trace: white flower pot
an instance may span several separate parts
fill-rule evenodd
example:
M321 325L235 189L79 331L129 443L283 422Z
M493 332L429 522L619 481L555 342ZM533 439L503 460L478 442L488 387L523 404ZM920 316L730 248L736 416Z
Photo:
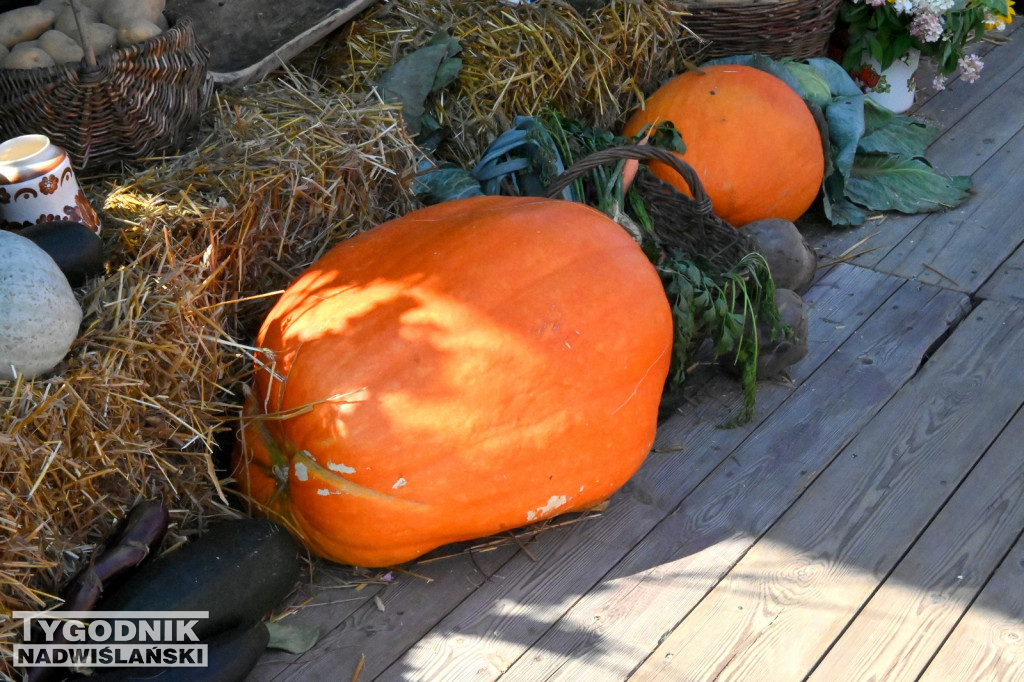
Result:
M920 59L920 51L913 48L907 54L896 60L887 69L881 69L879 63L869 55L866 55L859 79L867 96L877 103L897 113L906 112L914 103L916 92L916 74ZM870 74L870 81L864 78Z

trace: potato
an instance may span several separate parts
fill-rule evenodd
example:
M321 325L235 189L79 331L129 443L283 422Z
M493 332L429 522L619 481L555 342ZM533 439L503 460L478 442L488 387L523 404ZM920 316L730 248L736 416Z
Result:
M86 44L91 45L95 54L98 56L109 52L117 47L117 29L103 23L97 22L85 24L85 31L86 39L83 41L77 29L72 30L68 35L79 45L84 48Z
M55 13L35 6L29 6L13 9L0 14L0 43L9 49L18 43L35 39L51 27L56 17Z
M64 9L70 7L70 0L41 0L36 6L53 11L58 15ZM81 7L101 12L106 0L80 0Z
M3 60L2 67L6 69L22 69L45 68L51 67L55 65L53 58L41 48L32 46L28 46L20 49L12 49L9 55Z
M161 15L165 8L165 0L107 0L103 8L102 19L104 23L119 28L126 25L135 19L141 18L155 24L159 21Z
M57 16L65 8L70 6L70 0L41 0L36 6L39 8L54 12Z
M54 26L55 29L71 37L77 38L78 34L78 25L72 9L68 7L59 12L56 18ZM82 12L83 21L87 24L92 23L96 23L101 21L100 15L97 11L83 7Z
M85 26L85 32L86 42L92 46L94 53L98 56L111 51L117 47L117 29L104 23L92 23Z
M7 57L10 51L5 45L0 44L0 62Z
M25 41L17 44L10 49L10 53L18 52L23 50L32 49L42 49L41 45L39 44L38 40L32 40L28 41Z
M170 22L165 14L161 13L158 19L155 23L162 31L167 31L170 27Z
M118 46L124 47L153 38L163 33L159 26L145 19L134 19L118 29Z
M80 62L84 56L84 48L68 35L52 28L43 34L38 40L39 46L51 56L56 63Z

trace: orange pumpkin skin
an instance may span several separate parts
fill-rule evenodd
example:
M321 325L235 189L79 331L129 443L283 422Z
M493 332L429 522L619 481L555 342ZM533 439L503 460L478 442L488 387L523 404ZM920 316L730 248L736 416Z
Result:
M240 488L265 512L285 520L318 554L341 563L382 567L408 561L444 544L485 536L600 503L622 486L644 461L655 436L658 406L671 355L672 318L660 279L645 255L621 227L590 207L562 201L515 197L479 197L423 208L353 237L328 252L286 290L263 324L257 345L271 352L258 354L253 388L246 400L233 471Z
M643 109L634 113L622 131L625 136L634 136L646 125L670 120L680 132L686 148L682 158L694 168L712 201L714 213L737 227L755 220L777 218L794 221L806 212L816 198L821 187L825 161L821 135L812 114L801 98L780 79L756 68L739 65L711 65L679 75L666 83L648 98ZM692 197L684 179L664 164L652 163L652 173Z

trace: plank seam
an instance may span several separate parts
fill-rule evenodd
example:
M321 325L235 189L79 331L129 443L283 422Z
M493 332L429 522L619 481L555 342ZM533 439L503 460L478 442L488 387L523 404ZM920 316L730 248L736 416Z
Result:
M699 599L695 600L692 607L686 611L682 618L678 619L672 626L663 632L655 649L644 656L630 672L626 679L632 676L651 659L657 652L658 647L689 617L691 613L702 605L711 593L727 578L732 571L764 538L785 515L806 496L815 482L829 470L850 445L856 437L856 433L852 433L846 438L836 450L834 455L822 466L814 476L806 481L803 489L794 498L778 516L774 522L770 524L760 533L756 537L738 556L735 561L730 563L728 570L724 571L718 579L705 590L703 594ZM903 281L899 286L895 288L893 292L881 302L876 310L883 308L887 303L897 296L902 289L907 286L918 286L930 288L933 292L932 297L932 301L935 297L955 291L932 285L920 283L897 275L891 275ZM889 399L878 405L870 417L864 421L868 423L880 413L895 399L901 390L915 380L921 371L924 361L918 363L917 367L913 373L907 376L898 389L894 390ZM947 324L947 331L942 335L948 338L949 332L960 324L967 318L969 313L965 312L964 307L961 307L960 314L958 318L954 320L946 320ZM726 457L723 461L708 474L702 481L705 480L721 467L730 458ZM752 437L756 431L754 431L736 445L734 450L740 448L742 444ZM808 677L820 663L824 655L817 660L808 673ZM680 502L670 515L675 514L689 495L686 496ZM890 570L882 581L884 583L899 562L897 561L893 569ZM776 407L776 411L784 403L792 398L792 394ZM911 544L912 547L918 541L920 535L919 533ZM835 641L838 641L838 636L827 649L826 652L834 646ZM867 599L857 611L859 613L867 602ZM729 664L728 663L721 667L721 670L726 670ZM972 469L980 460L980 456L972 465ZM869 597L874 595L878 588L877 585ZM844 632L849 626L852 618L843 629ZM654 532L653 528L644 537ZM740 652L736 652L735 656L738 656ZM929 346L929 351L933 348ZM942 506L946 506L944 501ZM958 293L962 294L962 292L953 292Z
M995 567L986 580L982 583L972 599L966 605L961 614L952 625L940 644L936 648L915 680L922 679L962 622L995 577L999 570L1010 557L1019 543L1024 542L1024 528L1017 535L999 561L995 563Z
M944 502L936 509L931 518L914 537L857 609L851 614L845 626L838 631L834 639L809 669L803 680L809 679L861 615L882 588L886 585L900 565L914 549L979 465L987 452L1007 430L1009 426L1024 410L1023 405L1010 417L985 449L979 454L974 462L964 474L956 486L951 489ZM1013 541L1009 543L1000 560L994 563L993 570L981 585L953 623L922 669L917 678L921 677L985 588L992 579L999 566L1004 562L1024 533L1023 528Z

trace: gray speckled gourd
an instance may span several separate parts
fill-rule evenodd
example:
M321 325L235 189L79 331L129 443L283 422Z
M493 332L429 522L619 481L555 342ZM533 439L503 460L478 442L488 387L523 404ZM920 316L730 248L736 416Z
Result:
M0 230L0 380L12 380L19 374L30 379L53 369L62 361L79 332L82 316L82 310L67 279L53 259L42 249L28 239L8 231Z

